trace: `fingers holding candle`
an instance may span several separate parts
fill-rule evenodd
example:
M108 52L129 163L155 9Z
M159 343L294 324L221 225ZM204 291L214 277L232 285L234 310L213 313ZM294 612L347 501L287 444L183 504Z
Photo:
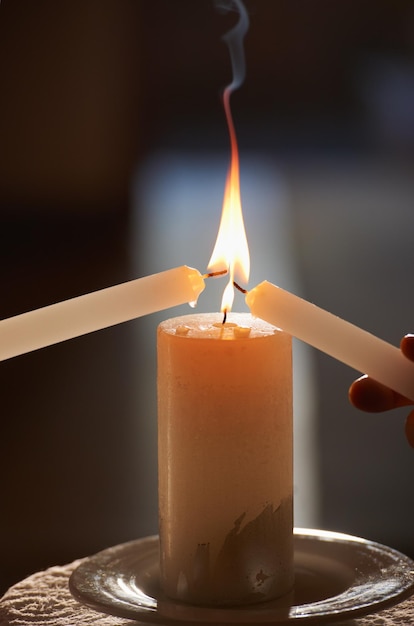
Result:
M412 411L408 416L406 420L405 427L405 434L408 442L410 446L414 448L414 411Z
M349 398L351 403L357 408L367 412L382 412L405 406L413 405L414 402L403 395L378 382L372 378L365 375L353 382L349 390ZM400 344L402 354L409 360L414 361L414 335L410 334L403 337ZM406 437L410 445L414 448L414 410L407 417L405 428Z
M404 406L412 405L414 402L403 395L393 390L387 386L378 382L371 377L364 375L353 382L349 390L349 397L351 402L355 407L368 412L381 412ZM408 334L403 337L400 344L402 354L409 360L414 361L414 335Z
M414 361L414 334L406 334L402 339L400 343L400 347L403 354L409 359L413 361Z
M353 382L349 390L349 398L352 404L357 408L364 411L373 413L386 411L403 406L414 404L410 400L386 386L372 379L371 377L364 375Z

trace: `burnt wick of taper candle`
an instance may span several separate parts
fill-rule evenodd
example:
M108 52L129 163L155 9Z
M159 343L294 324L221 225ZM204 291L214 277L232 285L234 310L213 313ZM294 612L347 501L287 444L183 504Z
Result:
M224 275L228 273L228 270L224 270L213 272L207 273L202 276L204 279L216 277Z
M234 287L240 291L241 293L246 294L248 293L248 290L243 288L239 284L234 281L233 282Z

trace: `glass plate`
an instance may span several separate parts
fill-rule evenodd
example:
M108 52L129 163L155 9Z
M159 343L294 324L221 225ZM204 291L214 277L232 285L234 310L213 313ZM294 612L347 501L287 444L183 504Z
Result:
M117 616L153 623L173 624L178 621L198 622L204 624L253 624L270 622L282 625L297 621L331 621L357 617L395 604L414 592L414 561L393 549L371 541L339 533L317 530L295 529L295 587L292 593L275 601L235 608L196 607L167 599L159 589L158 560L159 549L157 536L146 537L110 548L84 560L71 576L69 584L71 592L76 599L94 609Z

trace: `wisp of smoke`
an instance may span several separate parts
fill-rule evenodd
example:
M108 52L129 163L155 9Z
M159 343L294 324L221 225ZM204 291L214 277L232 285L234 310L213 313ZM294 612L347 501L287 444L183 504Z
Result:
M240 87L244 80L245 76L245 59L243 41L249 27L249 19L248 14L242 0L229 0L225 2L219 0L215 3L217 8L228 10L235 9L239 12L239 20L235 26L222 37L227 45L229 50L231 61L233 78L231 83L225 89L224 96L226 99L226 91L228 96L236 89Z

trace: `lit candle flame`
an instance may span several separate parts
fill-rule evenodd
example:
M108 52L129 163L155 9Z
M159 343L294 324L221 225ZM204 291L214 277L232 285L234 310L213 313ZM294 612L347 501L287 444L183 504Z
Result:
M229 131L231 147L231 160L226 182L221 219L217 239L208 267L211 271L217 271L225 269L229 272L229 281L224 291L222 300L221 309L226 315L231 310L234 298L234 280L237 276L238 281L248 283L250 268L250 259L242 212L240 193L240 181L239 160L237 143L230 105L230 94L244 82L245 70L243 40L249 25L249 20L247 12L241 0L233 0L233 4L239 13L239 19L237 23L224 37L229 49L233 73L233 81L224 89L223 100L225 113Z
M230 90L226 89L224 93L224 106L230 135L231 147L231 161L226 182L221 219L216 242L208 267L211 272L226 268L229 273L229 281L224 291L220 310L227 312L231 310L234 297L234 290L233 281L236 279L247 284L250 271L250 258L242 211L240 192L240 175L238 150L236 136L230 108Z

